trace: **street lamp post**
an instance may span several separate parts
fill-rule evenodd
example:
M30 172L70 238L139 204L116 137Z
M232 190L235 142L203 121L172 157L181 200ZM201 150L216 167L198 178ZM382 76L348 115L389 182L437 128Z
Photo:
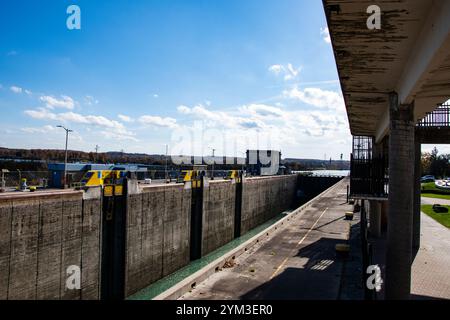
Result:
M214 171L215 157L215 153L216 149L213 148L212 151L212 175L211 180L214 180Z
M67 182L67 167L68 149L68 136L70 132L73 132L73 130L68 129L61 125L56 126L59 128L63 128L66 132L65 152L64 172L64 188L66 188Z

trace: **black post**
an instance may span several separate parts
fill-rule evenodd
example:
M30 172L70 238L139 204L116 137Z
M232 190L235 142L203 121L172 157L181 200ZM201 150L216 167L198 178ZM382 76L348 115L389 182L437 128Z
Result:
M126 247L126 231L127 185L127 179L124 179L124 184L104 186L103 195L102 241L101 295L101 300L123 300L125 297L125 267L126 261L125 257Z
M103 189L102 206L102 240L101 251L102 255L101 262L101 300L107 300L112 299L112 290L113 276L112 267L113 269L112 260L114 248L113 243L114 236L113 229L114 203L114 198L108 186L107 189Z
M199 176L201 177L196 177L191 181L192 185L191 212L191 223L190 246L190 257L191 261L196 260L201 258L202 250L201 244L202 242L202 229L203 207L203 196L204 180L206 177Z
M237 238L241 236L241 225L242 205L243 183L243 172L241 172L236 182L235 206L234 228L234 238Z

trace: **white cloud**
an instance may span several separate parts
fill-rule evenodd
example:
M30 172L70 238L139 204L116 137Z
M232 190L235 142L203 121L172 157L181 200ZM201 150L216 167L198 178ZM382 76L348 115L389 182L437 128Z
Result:
M160 127L174 128L177 127L177 123L176 119L168 117L152 116L148 115L144 115L139 118L139 122L146 125Z
M206 126L210 127L243 128L256 128L260 127L260 123L251 119L239 117L223 111L213 111L206 108L200 104L191 108L186 106L182 105L177 108L178 112L185 115L189 115L197 119L204 121Z
M320 30L322 37L323 35L323 38L326 43L331 43L331 39L329 31L329 28L327 27L325 28L321 28L321 32Z
M10 90L13 92L17 94L19 94L23 92L23 89L20 87L16 86L12 86L11 85Z
M301 67L296 69L289 63L287 66L287 75L286 73L284 78L287 82L287 80L291 80L297 78L298 75L301 70Z
M48 133L53 131L57 128L55 126L47 125L45 125L45 126L37 128L29 127L22 128L21 131L28 133Z
M119 114L118 117L121 121L129 123L135 121L130 117L125 115Z
M284 69L284 66L277 64L275 65L273 65L269 67L269 71L277 75L281 73Z
M42 120L47 120L58 121L66 123L79 124L86 125L101 129L100 134L107 138L125 140L139 141L135 137L135 133L130 131L121 123L117 121L109 119L103 116L93 115L84 115L72 112L57 113L52 112L45 108L41 108L34 110L26 110L25 114L35 119Z
M254 115L258 115L264 117L270 116L271 117L278 117L283 116L284 112L280 108L262 104L251 104L247 106L243 106L241 109L242 112Z
M117 121L100 115L88 115L72 112L57 112L45 107L24 111L27 115L35 119L56 121L55 125L61 123L73 124L70 128L80 131L84 127L84 133L92 137L106 138L115 141L126 141L135 142L148 140L146 126L169 129L173 139L171 144L178 144L179 136L174 136L174 132L183 131L187 140L182 141L187 144L186 154L206 154L211 151L200 149L210 147L218 148L217 155L222 145L227 155L249 148L265 148L289 150L295 150L295 155L307 157L324 151L317 151L318 144L330 154L339 154L350 149L350 137L343 99L338 91L328 91L314 87L303 89L295 87L282 93L283 100L248 104L237 107L218 110L204 104L200 104L192 106L180 105L177 109L179 116L171 118L160 115L151 115L133 116L118 114ZM51 129L44 127L22 128L23 132L40 133ZM144 126L137 129L138 135L126 128L127 123L138 122ZM80 129L74 124L85 125ZM198 149L189 149L192 144ZM204 131L206 138L200 137ZM314 107L305 108L304 104ZM335 142L340 140L343 144Z
M103 130L105 131L101 131L101 135L106 138L109 139L121 141L130 141L139 142L139 139L136 138L134 134L131 134L117 133L113 131L109 131Z
M46 103L47 108L51 109L58 108L62 108L69 109L69 110L73 109L75 105L75 101L70 97L68 96L62 95L60 100L52 96L41 96L40 99L42 102Z
M44 108L39 108L36 110L26 110L24 113L29 116L35 119L44 120L57 120L57 115Z
M296 68L290 63L289 62L286 66L278 64L273 65L269 67L269 71L275 75L278 76L282 75L285 81L288 81L296 79L300 73L302 67Z
M66 112L68 113L63 113L59 115L61 120L65 121L78 123L92 125L97 126L114 129L120 131L126 130L125 129L124 125L117 121L109 119L103 116L87 115L83 115L71 112Z
M196 117L206 119L204 120L222 121L220 120L226 121L227 116L226 113L218 111L214 112L207 109L202 105L200 104L192 108L182 105L177 108L178 111L183 114L188 115L192 115Z
M29 90L16 86L12 86L11 85L10 90L13 92L17 94L21 94L24 93L28 95L32 95L32 92ZM0 86L0 90L2 88L1 84Z
M301 90L296 87L292 89L284 91L283 94L286 98L295 99L310 105L320 108L332 109L341 111L345 111L345 104L342 95L337 92L333 91L323 90L319 88L306 88L303 90Z
M208 109L201 105L190 107L182 105L177 108L179 113L193 117L193 122L185 118L179 129L180 133L174 135L173 141L178 141L181 136L182 141L177 143L175 154L206 154L205 146L223 148L225 154L232 154L240 150L251 148L265 148L295 150L297 154L301 148L305 150L303 154L310 154L317 151L317 144L334 154L347 151L349 138L350 137L345 112L339 112L322 109L311 110L287 108L264 104L250 104L231 109L217 111ZM344 146L335 143L336 139L340 141L347 141Z
M87 95L86 95L84 99L86 105L93 106L91 105L98 104L99 102L99 100L95 99L93 96Z
M206 126L211 127L219 127L231 129L260 129L264 127L262 122L258 119L249 117L243 117L238 114L242 112L242 110L238 110L234 113L222 111L213 111L206 108L202 104L190 108L183 105L178 107L178 111L183 114L192 116L197 119L204 121Z
M178 112L179 112L183 114L189 114L191 113L191 109L188 107L184 105L181 105L177 108Z
M44 108L40 108L36 110L26 110L25 114L35 119L60 121L81 124L91 125L106 128L114 129L120 132L124 132L125 128L123 124L117 121L109 119L103 116L89 115L84 115L72 112L58 113L54 113Z
M159 98L159 95L158 94L154 94L153 97L155 98Z

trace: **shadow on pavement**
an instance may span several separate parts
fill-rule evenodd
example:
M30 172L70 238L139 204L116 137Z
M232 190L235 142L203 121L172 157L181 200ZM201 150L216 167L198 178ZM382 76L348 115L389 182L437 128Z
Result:
M247 300L336 300L341 298L342 286L344 284L350 286L356 282L355 288L360 287L362 277L359 257L361 248L351 242L358 241L359 236L359 224L352 226L352 229L357 228L358 230L352 230L352 235L356 232L355 236L350 239L352 250L348 256L341 256L335 252L335 245L345 243L348 241L338 239L322 238L298 250L294 257L298 258L290 260L290 264L297 263L298 267L288 267L281 273L267 282L241 296L240 299ZM355 293L355 297L360 297L360 292ZM355 266L348 268L349 262ZM348 281L349 277L353 280Z

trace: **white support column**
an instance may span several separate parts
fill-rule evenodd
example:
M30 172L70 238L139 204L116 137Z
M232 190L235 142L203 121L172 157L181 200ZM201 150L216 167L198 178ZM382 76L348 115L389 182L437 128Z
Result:
M385 296L387 300L409 299L411 287L412 230L413 216L413 195L414 175L414 129L415 127L413 117L414 105L398 105L398 97L396 93L390 94L390 127L389 160L389 202L386 263L386 285Z

